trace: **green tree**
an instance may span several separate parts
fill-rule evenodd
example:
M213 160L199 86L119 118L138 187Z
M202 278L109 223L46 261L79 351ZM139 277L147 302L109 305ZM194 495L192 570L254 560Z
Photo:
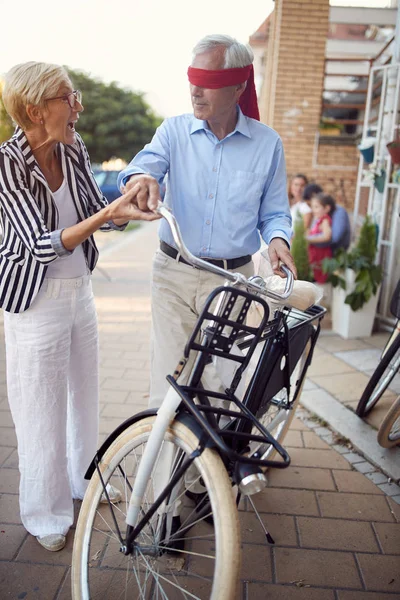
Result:
M143 98L142 94L123 89L114 82L106 84L81 71L77 71L67 68L75 88L80 89L83 95L84 112L80 116L79 124L77 128L87 146L92 162L100 163L113 157L121 158L128 161L150 141L156 129L161 122L161 118L157 116Z
M294 229L294 234L291 246L291 251L298 273L299 280L308 281L312 281L312 277L308 254L308 244L305 235L306 235L303 217L298 217L295 221L293 229Z
M2 85L0 80L0 143L1 143L8 139L13 135L14 127L10 117L7 114L3 104L1 95L2 89Z

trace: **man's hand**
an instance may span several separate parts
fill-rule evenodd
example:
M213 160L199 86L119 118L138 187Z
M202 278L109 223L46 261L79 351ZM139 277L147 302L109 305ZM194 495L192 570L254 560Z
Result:
M112 202L112 203L109 207L111 218L115 224L119 226L124 224L130 220L139 220L152 221L161 218L161 215L150 210L146 207L143 211L136 203L137 195L141 188L139 183L135 183L128 188L129 181L125 188L127 191L119 198ZM156 184L158 186L157 181Z
M284 273L280 270L280 262L287 266L293 274L296 280L297 278L297 270L292 256L285 240L281 238L277 237L272 239L270 243L268 248L268 252L273 270L275 274L280 276L285 277Z
M157 180L149 175L142 174L132 175L123 189L124 193L134 189L136 190L134 202L141 211L152 211L156 209L159 201L161 200L159 184L158 184Z

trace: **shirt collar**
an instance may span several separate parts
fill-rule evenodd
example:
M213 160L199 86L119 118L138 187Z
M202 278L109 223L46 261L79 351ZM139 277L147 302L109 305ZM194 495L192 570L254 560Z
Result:
M239 106L237 106L238 116L238 120L234 131L229 135L231 136L237 132L251 139L251 132L250 134L247 118L243 114ZM193 115L190 131L190 135L200 130L209 131L209 127L207 121L196 119Z

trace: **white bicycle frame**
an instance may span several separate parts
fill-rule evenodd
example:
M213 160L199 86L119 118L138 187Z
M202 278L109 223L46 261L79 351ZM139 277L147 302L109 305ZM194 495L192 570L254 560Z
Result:
M138 469L132 491L126 518L126 524L135 527L137 523L146 488L159 453L167 430L174 419L181 399L177 392L171 387L168 391L158 412ZM288 298L292 292L294 279L291 271L282 265L282 269L287 276L285 288L281 295L267 290L261 277L255 276L248 279L240 273L233 273L194 256L187 248L183 242L179 228L175 218L169 209L160 202L157 211L167 220L171 228L175 243L182 257L193 266L219 275L232 285L241 285L251 292L269 297L277 301L282 302ZM215 309L217 313L220 305Z

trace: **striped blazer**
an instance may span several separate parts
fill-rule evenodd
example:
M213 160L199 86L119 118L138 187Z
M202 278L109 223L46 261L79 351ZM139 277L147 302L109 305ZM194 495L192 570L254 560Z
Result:
M53 249L50 233L58 229L58 214L52 193L35 159L24 132L18 127L12 138L0 146L0 214L3 236L0 245L0 308L13 313L23 312L31 305L43 283L48 265L60 255ZM107 201L100 191L94 179L87 150L80 136L77 133L75 145L58 144L58 150L64 176L67 181L80 221L92 215L107 205ZM90 272L94 269L98 258L98 251L92 235L82 244ZM106 231L113 228L107 223L101 229Z

